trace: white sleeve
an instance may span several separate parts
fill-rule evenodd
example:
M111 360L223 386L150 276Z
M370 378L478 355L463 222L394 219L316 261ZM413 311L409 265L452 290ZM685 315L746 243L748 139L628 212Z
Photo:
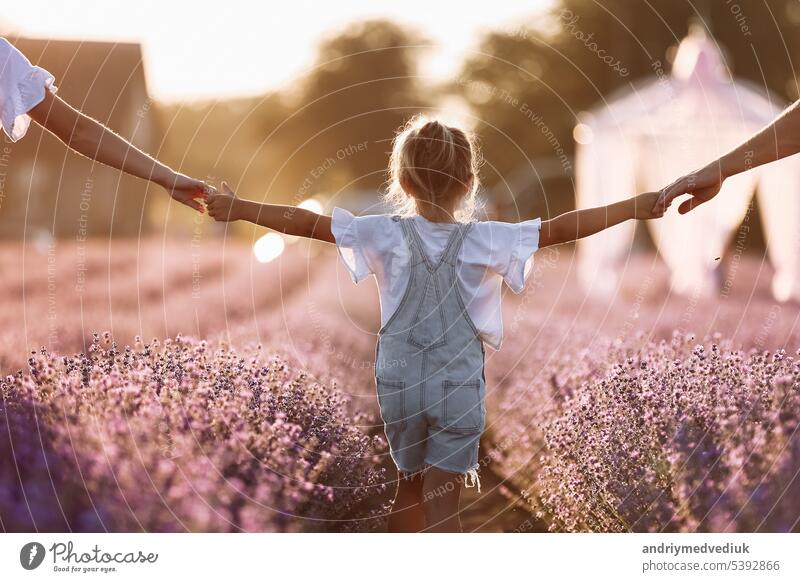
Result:
M31 121L27 113L44 99L46 89L55 92L54 77L47 71L31 64L25 56L5 39L0 37L0 122L5 132L12 141L16 141L25 135Z
M374 272L368 262L365 246L368 242L369 236L364 231L365 221L368 217L356 217L348 211L339 207L335 207L332 214L331 229L336 242L337 250L342 261L347 268L354 282L358 283Z
M538 218L518 223L488 222L489 228L489 233L485 242L489 244L489 267L501 276L510 289L517 294L523 291L525 283L533 265L533 255L539 247L539 238L542 219Z

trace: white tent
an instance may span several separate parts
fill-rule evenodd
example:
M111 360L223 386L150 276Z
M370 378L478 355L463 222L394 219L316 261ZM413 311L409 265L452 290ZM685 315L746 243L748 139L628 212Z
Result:
M745 83L728 78L718 46L698 28L680 43L670 76L663 75L608 101L603 107L585 115L575 130L576 142L577 206L588 207L611 203L644 191L660 189L684 173L704 165L738 144L772 120L785 106ZM747 214L753 193L758 185L759 203L771 261L775 268L773 292L778 301L800 297L800 157L793 157L739 175L726 181L718 197L685 215L679 215L674 204L663 219L647 222L656 245L671 270L673 290L683 293L708 294L716 288L714 272L717 261ZM631 247L635 223L629 222L579 242L579 275L585 287L595 292L614 293L618 280L617 275Z

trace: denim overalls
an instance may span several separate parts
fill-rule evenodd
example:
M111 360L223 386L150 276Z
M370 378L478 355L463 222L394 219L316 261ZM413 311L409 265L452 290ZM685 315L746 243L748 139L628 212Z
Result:
M456 269L461 246L471 224L457 224L438 262L433 264L426 255L413 219L393 217L401 226L410 252L408 285L399 306L380 331L376 353L376 381L379 404L392 458L404 478L411 477L430 466L464 475L466 487L481 486L477 475L479 439L485 424L485 400L484 348L475 326L469 316L458 288Z

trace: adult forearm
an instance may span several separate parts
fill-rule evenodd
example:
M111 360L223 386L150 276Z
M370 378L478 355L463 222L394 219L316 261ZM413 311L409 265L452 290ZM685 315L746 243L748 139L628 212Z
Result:
M31 118L76 152L98 162L137 177L158 183L165 188L173 199L200 212L205 210L201 201L207 197L206 185L201 181L180 174L146 154L115 133L71 106L52 92L46 91L43 100L28 112Z
M775 121L742 144L710 165L720 172L723 179L770 162L778 160L800 152L800 100L784 111Z
M106 127L71 106L52 92L46 91L43 100L29 111L30 116L73 150L89 158L140 178L156 182L168 189L172 189L176 174L173 170L141 151Z
M172 169L143 152L126 140L94 120L83 115L78 121L74 130L64 141L75 151L85 156L139 178L155 182L169 189L171 183L175 178L176 174Z

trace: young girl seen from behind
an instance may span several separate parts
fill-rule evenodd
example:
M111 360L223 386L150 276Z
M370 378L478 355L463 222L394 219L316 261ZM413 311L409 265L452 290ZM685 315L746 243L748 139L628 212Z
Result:
M472 137L463 130L419 115L408 122L396 137L390 162L390 181L385 197L396 213L358 217L338 207L330 217L295 207L259 203L239 198L223 183L223 192L209 196L208 213L218 221L246 220L284 233L335 243L355 283L370 275L376 276L381 302L381 322L376 351L375 375L380 411L391 454L400 476L389 524L389 531L460 531L458 510L461 486L478 486L478 445L485 421L484 343L499 350L503 337L500 305L502 280L516 293L522 292L536 249L585 237L627 220L658 218L651 211L659 193L648 193L604 207L572 211L546 221L535 219L515 224L474 219L480 157Z

